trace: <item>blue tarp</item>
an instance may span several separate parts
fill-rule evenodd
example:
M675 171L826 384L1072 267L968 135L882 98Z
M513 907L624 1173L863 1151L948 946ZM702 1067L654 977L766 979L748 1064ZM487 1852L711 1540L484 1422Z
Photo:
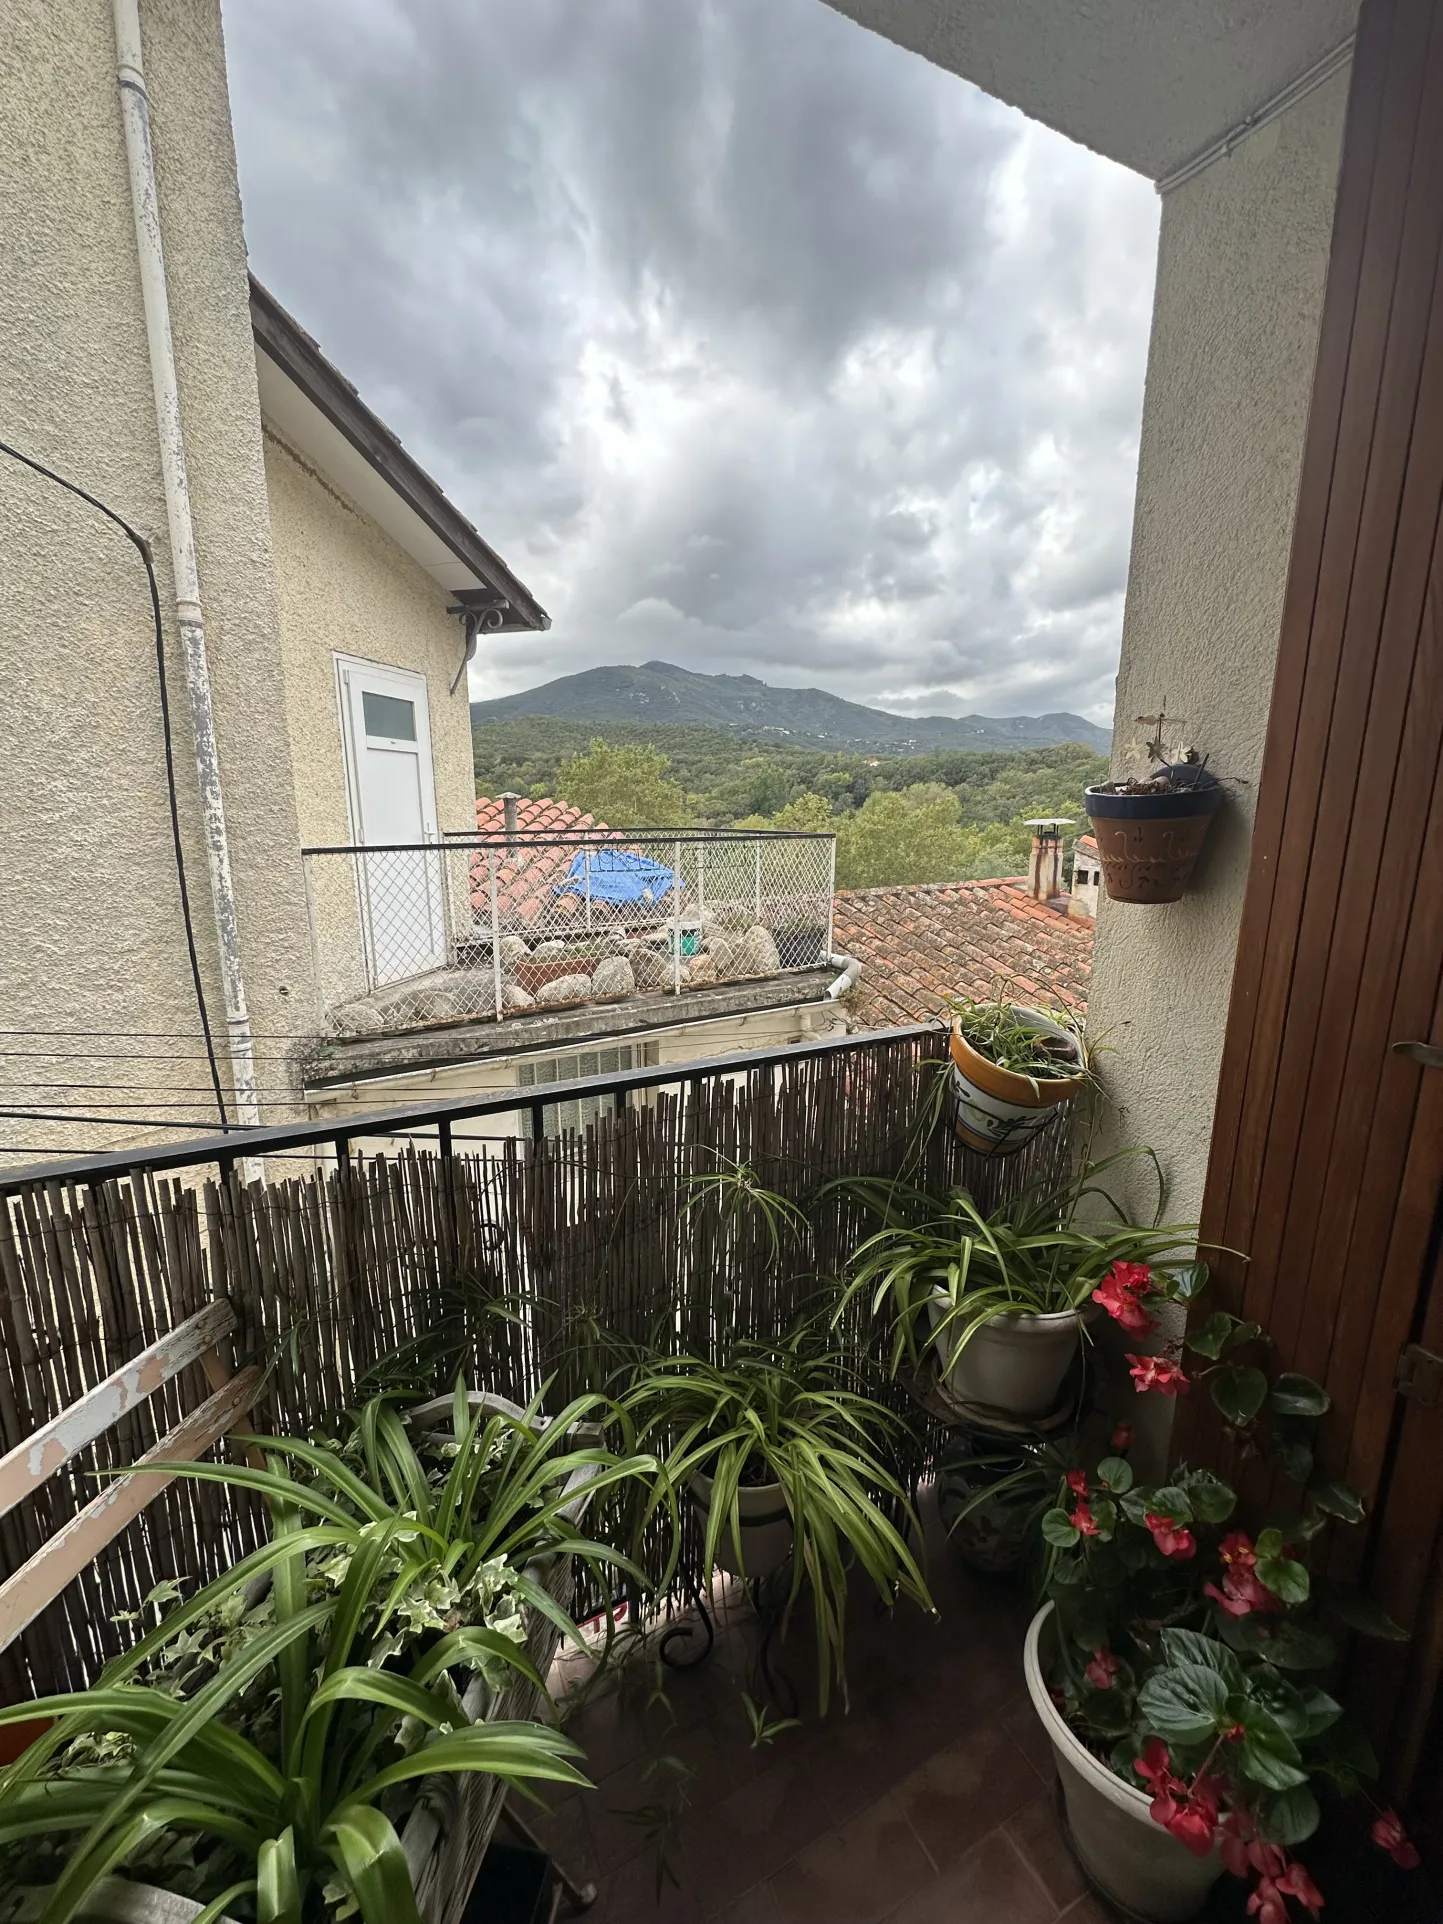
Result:
M589 895L593 901L617 905L660 902L675 886L675 872L661 864L641 855L621 850L595 849L577 853L566 881L553 890L556 895L587 896L589 867Z

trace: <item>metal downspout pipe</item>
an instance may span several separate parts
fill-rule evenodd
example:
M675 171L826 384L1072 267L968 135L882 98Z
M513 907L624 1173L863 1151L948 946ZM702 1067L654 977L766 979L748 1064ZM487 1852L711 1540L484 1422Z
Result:
M118 85L133 209L173 571L176 606L193 726L195 754L211 892L219 950L237 1120L244 1126L260 1125L254 1044L246 1002L207 657L160 226L148 98L144 76L138 0L113 0Z

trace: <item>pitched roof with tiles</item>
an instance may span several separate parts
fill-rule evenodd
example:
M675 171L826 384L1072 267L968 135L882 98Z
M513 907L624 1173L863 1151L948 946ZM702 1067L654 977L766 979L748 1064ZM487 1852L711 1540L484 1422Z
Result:
M530 923L544 916L554 903L554 890L570 873L578 844L574 842L558 846L522 847L515 853L497 851L497 908L504 924ZM525 836L574 835L589 831L602 838L614 833L592 815L555 798L520 798L516 802L516 829ZM502 798L476 798L477 831L484 836L500 836L507 830ZM472 858L472 908L482 920L489 918L490 908L486 853L479 852Z
M899 1026L948 1015L948 995L987 996L999 979L1007 980L1018 999L1051 1002L1085 1013L1090 979L1094 925L1089 917L1074 917L1034 899L1021 878L842 891L834 898L835 947L862 962L861 978L846 1003L854 1029Z

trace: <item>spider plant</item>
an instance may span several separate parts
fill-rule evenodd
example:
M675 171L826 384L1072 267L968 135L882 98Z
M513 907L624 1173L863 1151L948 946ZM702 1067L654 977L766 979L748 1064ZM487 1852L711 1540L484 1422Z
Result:
M506 1664L541 1685L521 1646L495 1630L470 1625L450 1631L403 1668L380 1667L376 1644L393 1628L405 1593L392 1558L408 1527L395 1517L356 1535L346 1511L312 1495L307 1507L335 1519L329 1527L302 1528L295 1507L276 1496L272 1509L272 1619L241 1642L189 1696L138 1683L133 1676L200 1615L224 1603L259 1570L259 1558L248 1558L168 1617L88 1689L0 1710L0 1723L37 1715L58 1721L0 1776L0 1846L65 1835L74 1843L40 1913L40 1924L69 1924L108 1874L180 1839L198 1856L207 1902L196 1924L211 1924L232 1906L247 1905L259 1924L317 1924L337 1901L371 1924L421 1924L412 1881L396 1827L408 1787L436 1773L488 1772L523 1790L534 1779L584 1785L577 1747L548 1726L529 1722L472 1722L451 1679L452 1667L485 1661ZM307 1601L306 1550L352 1548L340 1588L318 1602ZM256 1741L239 1726L258 1695L277 1715L262 1720L271 1742ZM114 1761L93 1763L84 1739L107 1738Z
M1032 1081L1073 1078L1087 1071L1088 1061L1079 1018L1069 1009L1049 1008L1039 1011L1065 1033L1060 1037L1023 1020L1008 984L1000 984L986 1001L962 996L948 998L954 1019L966 1043L997 1067Z
M886 1459L903 1430L898 1419L863 1392L853 1358L823 1343L815 1321L803 1323L778 1342L740 1341L724 1363L689 1354L655 1357L637 1371L622 1401L635 1426L638 1447L654 1449L664 1465L648 1506L648 1518L702 1475L712 1483L703 1550L704 1569L714 1568L724 1535L741 1549L741 1489L775 1482L791 1520L794 1546L783 1617L790 1616L805 1583L810 1589L817 1644L819 1702L825 1712L833 1677L846 1698L844 1651L848 1572L855 1560L888 1606L904 1594L931 1611L933 1605L903 1530L916 1524L906 1492Z
M579 1641L575 1625L526 1564L551 1555L574 1556L594 1573L626 1560L580 1532L575 1513L591 1492L657 1469L654 1458L617 1456L573 1437L573 1427L603 1409L601 1398L580 1398L546 1428L534 1409L472 1412L462 1383L451 1401L452 1438L414 1438L387 1397L371 1399L332 1444L281 1437L242 1439L264 1452L265 1468L230 1463L168 1466L173 1472L250 1489L267 1499L273 1540L168 1615L89 1690L0 1712L0 1720L53 1715L59 1722L0 1778L0 1846L66 1830L81 1833L42 1913L42 1924L64 1924L111 1868L154 1852L179 1833L203 1848L209 1917L244 1899L260 1924L310 1924L338 1892L369 1923L418 1924L414 1893L396 1830L415 1779L441 1772L487 1771L523 1788L532 1777L581 1784L576 1747L543 1724L473 1721L456 1684L471 1671L495 1687L510 1670L545 1692L523 1643L525 1603ZM83 1738L118 1731L126 1740L121 1759L97 1765Z
M906 1362L915 1366L929 1346L945 1359L955 1356L984 1324L1011 1314L1046 1315L1080 1310L1115 1262L1181 1267L1196 1247L1197 1225L1161 1223L1166 1191L1160 1164L1151 1149L1125 1150L1084 1166L1065 1182L1029 1184L1014 1198L986 1213L964 1187L941 1199L901 1181L851 1178L832 1186L862 1203L883 1225L855 1248L836 1317L840 1319L855 1298L866 1298L873 1315L890 1317L892 1374ZM1111 1170L1140 1159L1151 1169L1158 1188L1151 1221L1135 1224L1104 1182ZM919 1341L919 1329L930 1318L930 1333Z
M608 1570L619 1569L640 1582L644 1574L613 1546L584 1534L576 1519L578 1508L615 1485L655 1478L656 1461L646 1454L619 1456L600 1444L600 1420L616 1417L615 1407L598 1394L580 1395L550 1420L540 1413L545 1386L527 1410L486 1398L474 1411L462 1380L448 1402L451 1432L417 1436L388 1396L376 1396L348 1417L346 1435L330 1444L287 1437L242 1439L266 1452L268 1468L206 1463L171 1466L175 1473L251 1489L319 1520L343 1511L357 1543L378 1528L394 1531L397 1582L412 1596L430 1595L443 1612L465 1607L468 1598L486 1588L489 1572L502 1571L516 1597L550 1620L564 1636L580 1643L575 1624L527 1566L564 1555L584 1567L597 1591L608 1594ZM438 1411L433 1403L415 1413L428 1419Z

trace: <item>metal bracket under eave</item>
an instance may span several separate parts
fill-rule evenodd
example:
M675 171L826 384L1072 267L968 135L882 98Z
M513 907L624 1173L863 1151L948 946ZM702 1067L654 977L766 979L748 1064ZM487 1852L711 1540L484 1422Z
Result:
M1413 1342L1404 1348L1399 1358L1395 1378L1395 1390L1399 1396L1426 1407L1435 1407L1443 1402L1443 1357Z
M447 608L447 613L464 621L465 639L463 655L449 690L453 697L474 655L479 634L484 631L495 632L504 629L506 615L511 609L511 602L504 596L483 597L468 591L458 591L458 600Z

